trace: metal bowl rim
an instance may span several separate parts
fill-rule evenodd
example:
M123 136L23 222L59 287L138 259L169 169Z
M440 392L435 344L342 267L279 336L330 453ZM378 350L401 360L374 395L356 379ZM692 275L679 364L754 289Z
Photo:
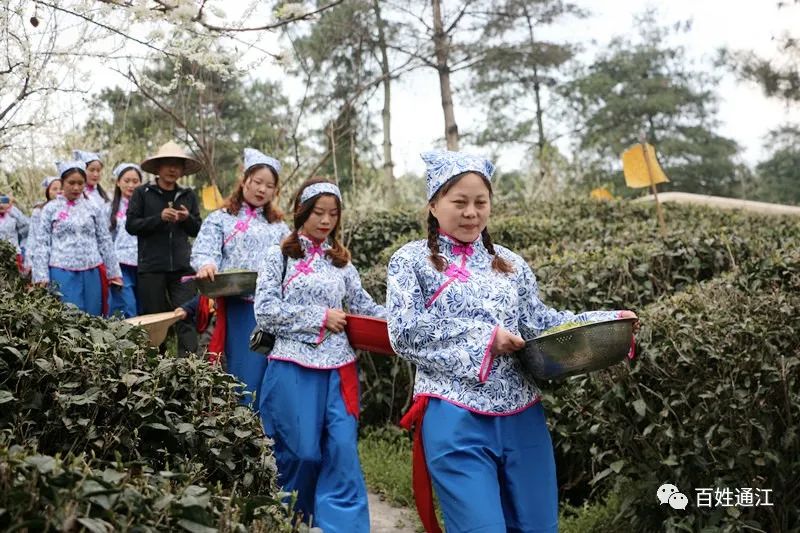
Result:
M554 338L559 335L563 334L572 333L579 329L588 328L595 326L598 326L606 324L624 322L635 322L638 318L626 317L599 321L589 322L564 330L542 335L526 340L526 342L549 340Z

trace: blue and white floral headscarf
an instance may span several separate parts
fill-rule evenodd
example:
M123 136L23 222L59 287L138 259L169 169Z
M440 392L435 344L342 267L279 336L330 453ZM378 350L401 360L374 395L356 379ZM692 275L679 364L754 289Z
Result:
M267 165L276 171L276 173L280 173L281 165L278 160L263 153L253 148L244 148L244 169L246 173L251 167L258 165Z
M45 190L47 190L51 184L55 181L58 181L60 178L57 176L47 176L49 177L45 177L41 183L41 187Z
M72 170L80 170L85 178L86 174L86 166L84 162L80 160L74 160L70 161L60 161L56 162L57 171L60 179L64 178L65 174Z
M332 194L338 198L341 203L342 199L340 191L335 184L327 182L323 182L319 183L315 183L305 188L302 193L300 199L300 203L304 203L312 198L324 193Z
M102 159L98 153L74 149L73 152L73 159L81 161L86 165L94 161L98 161L102 163Z
M426 172L428 192L428 200L429 202L440 188L453 177L466 172L475 172L483 176L490 181L495 170L494 164L485 158L460 152L446 151L430 151L421 153L421 157L426 165Z
M119 164L114 168L112 172L115 177L119 179L123 173L132 168L136 170L141 178L143 174L141 167L137 164L129 162L124 162Z

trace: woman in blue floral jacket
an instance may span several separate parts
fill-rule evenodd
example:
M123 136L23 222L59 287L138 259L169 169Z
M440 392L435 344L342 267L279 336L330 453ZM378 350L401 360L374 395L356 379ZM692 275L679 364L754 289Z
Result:
M142 170L136 163L124 162L117 165L113 170L116 182L112 200L110 204L103 204L102 208L106 219L109 223L110 230L123 279L123 286L109 291L109 314L113 315L118 314L126 318L140 315L140 307L137 302L137 279L138 241L136 237L127 232L125 228L128 204L133 192L142 182Z
M396 352L416 365L415 403L402 422L408 427L416 425L414 468L416 500L427 531L438 531L428 483L419 483L430 475L444 515L446 530L456 532L557 531L557 489L553 449L536 383L525 373L513 352L524 347L524 338L533 338L546 329L570 321L594 321L634 315L628 311L587 312L579 314L549 308L539 300L536 278L520 256L493 243L487 228L491 209L493 164L482 158L456 152L425 152L422 156L427 166L429 212L427 240L408 243L394 254L388 266L387 305L390 340Z
M311 178L302 185L294 200L294 230L282 245L269 248L259 272L255 303L256 320L263 329L277 335L260 393L260 412L266 434L273 439L280 483L285 491L298 491L297 510L326 532L369 532L369 519L366 489L358 458L357 439L357 422L359 411L359 387L355 354L344 332L346 321L344 307L354 313L383 317L385 312L362 287L358 273L350 261L350 253L339 240L342 203L338 186L323 180Z
M277 205L280 165L279 161L252 148L244 148L244 177L226 203L224 208L214 211L204 220L192 248L191 265L197 272L197 278L213 279L217 272L235 269L257 271L267 249L277 244L288 235L289 230ZM258 406L257 393L262 381L267 363L266 356L249 350L249 335L256 325L252 294L241 297L223 297L216 300L217 321L208 350L216 361L220 353L225 352L226 370L244 382L246 395L242 398L243 403Z
M44 206L36 233L36 246L33 259L33 282L42 284L53 283L66 302L72 303L85 312L97 316L107 314L108 284L122 286L121 273L106 219L98 207L83 195L86 182L86 166L81 160L57 163L63 193Z

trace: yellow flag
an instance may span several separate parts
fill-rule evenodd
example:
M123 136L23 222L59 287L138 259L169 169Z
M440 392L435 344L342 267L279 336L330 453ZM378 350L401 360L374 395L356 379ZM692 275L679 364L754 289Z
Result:
M202 200L204 208L209 211L215 210L220 208L224 205L224 200L218 188L214 185L207 185L202 190Z
M647 162L641 144L636 144L625 151L622 155L623 171L627 187L636 188L650 187L651 183L655 184L667 182L669 181L659 164L656 158L654 146L647 144L645 145L647 153Z
M590 198L597 200L613 200L613 196L609 190L605 187L600 187L593 189L590 193Z

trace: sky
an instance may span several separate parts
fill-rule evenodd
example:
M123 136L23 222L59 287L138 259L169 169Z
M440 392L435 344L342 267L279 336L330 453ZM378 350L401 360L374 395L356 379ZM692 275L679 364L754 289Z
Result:
M592 15L585 19L570 19L558 26L548 28L544 37L581 43L586 50L597 49L615 36L634 32L633 16L652 6L658 10L660 20L665 24L692 20L692 30L682 34L672 44L684 45L689 58L698 68L711 69L710 63L719 48L753 50L766 57L776 54L774 38L790 28L800 28L800 4L779 10L776 0L753 0L732 2L728 0L671 0L667 2L644 1L636 3L613 0L572 0ZM396 175L407 173L421 174L424 169L419 152L444 147L443 132L444 127L437 74L431 69L421 69L393 84L392 131ZM764 156L761 139L768 130L788 121L800 122L800 106L790 109L779 101L766 98L755 84L736 81L728 72L714 72L722 78L716 89L719 100L720 133L737 141L742 148L741 160L752 165ZM243 64L250 65L253 77L285 81L286 77L281 66L252 47L243 57ZM88 59L86 65L94 73L93 80L94 91L98 92L104 87L125 84L122 77L107 67L128 70L121 65L99 59ZM485 118L480 109L469 103L463 91L454 95L456 118L461 131L468 130ZM77 101L68 98L72 118L61 125L68 130L83 124L86 96ZM520 150L502 151L498 161L500 169L520 168L523 156ZM278 42L276 35L260 35L258 45L259 49L275 51L287 46ZM287 82L287 93L296 100L303 94L300 82ZM383 92L377 91L370 105L378 122ZM465 86L463 74L453 78L454 87ZM379 133L374 140L376 154L380 154L381 137ZM234 19L237 4L231 4L227 19ZM245 40L252 34L241 34Z

